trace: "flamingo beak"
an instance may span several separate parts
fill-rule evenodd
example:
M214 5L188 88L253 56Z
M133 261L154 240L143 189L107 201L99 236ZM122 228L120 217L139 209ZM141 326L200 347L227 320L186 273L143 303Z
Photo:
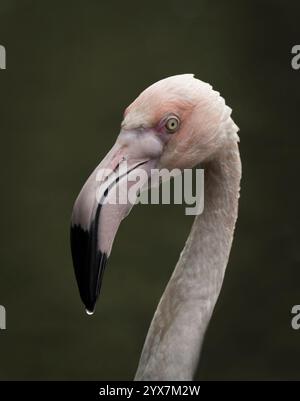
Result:
M162 147L155 135L149 134L146 140L144 134L130 132L125 133L121 132L115 144L107 155L96 168L85 183L74 204L71 222L71 247L74 270L81 298L88 314L93 314L96 302L100 292L104 272L111 250L115 235L121 222L130 212L138 195L139 190L147 181L152 169L156 166L156 160L161 151ZM127 195L130 188L133 189L134 180L133 178L138 169L143 172L142 179L139 174L139 189L132 190L130 200Z

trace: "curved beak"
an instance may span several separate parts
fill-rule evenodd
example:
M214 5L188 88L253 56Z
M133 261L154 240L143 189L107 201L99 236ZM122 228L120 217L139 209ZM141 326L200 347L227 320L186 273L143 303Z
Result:
M133 132L121 132L114 146L93 172L85 183L74 204L71 222L71 247L74 270L81 298L86 308L87 313L93 314L96 302L100 292L104 272L111 250L115 235L122 220L128 215L134 204L141 188L147 183L152 169L156 164L156 157L161 150L161 145L151 133L145 144L143 140L143 134L137 134Z

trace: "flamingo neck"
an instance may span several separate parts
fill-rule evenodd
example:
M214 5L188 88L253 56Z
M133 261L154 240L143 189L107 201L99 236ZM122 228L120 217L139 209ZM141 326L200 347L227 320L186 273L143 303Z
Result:
M197 366L203 339L222 285L224 275L230 252L237 215L241 173L241 165L237 143L232 141L232 144L218 153L217 157L204 166L205 174L205 197L204 212L195 218L190 234L174 271L161 299L150 326L143 349L136 375L134 380L192 380Z

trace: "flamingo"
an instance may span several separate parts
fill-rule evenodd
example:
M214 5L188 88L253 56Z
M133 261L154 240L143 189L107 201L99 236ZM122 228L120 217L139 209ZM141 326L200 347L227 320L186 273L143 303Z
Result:
M205 333L221 288L230 252L238 212L241 172L241 164L238 145L238 128L231 118L231 110L217 91L213 90L212 86L196 78L191 74L182 74L160 80L143 91L125 110L120 132L114 146L86 181L74 204L71 226L71 245L74 268L81 298L88 313L92 314L99 294L104 271L118 227L123 219L131 210L132 204L103 205L95 195L97 190L102 187L104 195L109 197L116 186L122 187L122 179L109 183L109 179L98 184L97 173L104 168L116 171L123 159L127 161L127 169L123 175L130 175L136 168L142 168L149 175L154 167L171 169L176 168L183 169L201 166L205 173L205 200L203 213L195 217L191 230L176 266L157 307L146 338L134 380L192 380L196 370Z

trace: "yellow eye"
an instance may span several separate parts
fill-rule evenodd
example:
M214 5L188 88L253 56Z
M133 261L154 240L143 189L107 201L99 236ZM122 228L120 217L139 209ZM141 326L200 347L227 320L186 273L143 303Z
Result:
M171 118L170 116L166 122L165 126L169 133L173 133L178 129L179 125L179 119L176 117L172 116Z

